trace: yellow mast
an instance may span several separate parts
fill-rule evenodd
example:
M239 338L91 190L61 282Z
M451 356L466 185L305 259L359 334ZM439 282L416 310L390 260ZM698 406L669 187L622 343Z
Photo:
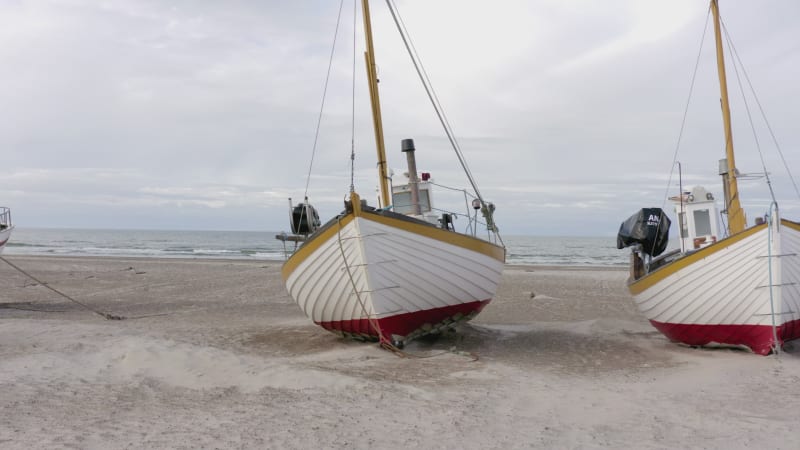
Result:
M374 53L369 7L368 0L363 0L362 2L365 33L367 50L365 53L372 111L378 161L378 166L381 196L381 207L385 207L391 204L388 180L387 165L382 124L380 104L378 90L378 83Z
M735 169L735 164L731 125L730 108L728 98L726 75L721 34L718 5L717 0L711 0L711 8L714 21L718 69L726 147L727 169L727 192L726 205L727 209L729 234L733 235L744 230L746 226L745 214L740 205L738 193L738 186Z

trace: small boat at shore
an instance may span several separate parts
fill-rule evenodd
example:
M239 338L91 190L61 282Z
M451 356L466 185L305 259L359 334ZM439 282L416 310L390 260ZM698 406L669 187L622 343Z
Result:
M0 207L0 255L4 248L10 239L11 233L14 227L11 218L11 212L9 208L5 207Z
M399 348L415 337L436 332L472 318L493 299L507 255L493 220L494 205L485 201L478 191L440 110L436 111L473 187L471 210L459 215L470 220L466 231L458 232L454 226L455 214L435 208L433 196L434 185L428 173L417 174L414 140L405 138L400 145L408 166L405 183L390 185L392 180L387 170L369 4L364 0L362 4L366 50L367 70L377 153L379 196L377 206L369 206L352 185L344 203L344 210L323 225L306 197L302 203L290 207L292 234L281 234L276 237L285 242L302 243L283 264L282 275L290 295L313 322L336 334L363 340L377 340L383 345ZM484 216L485 239L478 232L478 211ZM396 11L390 11L397 24ZM436 109L439 104L431 98Z
M747 225L744 211L741 206L737 179L741 176L735 165L724 58L717 0L711 0L710 7L714 25L726 151L719 172L723 180L725 206L722 212L717 208L714 195L699 186L685 192L681 186L679 194L671 198L678 221L680 248L664 254L669 236L670 221L660 207L644 209L622 223L617 239L617 248L632 247L630 275L628 287L639 309L656 329L673 341L692 346L718 346L743 347L762 355L780 351L784 343L800 337L800 223L782 218L774 194L768 211L751 226ZM727 216L727 229L721 226L723 215Z

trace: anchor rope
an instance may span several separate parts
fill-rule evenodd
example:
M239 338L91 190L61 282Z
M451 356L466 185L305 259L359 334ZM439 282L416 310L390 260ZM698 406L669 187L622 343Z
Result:
M381 347L387 349L397 356L407 358L424 359L441 356L449 353L453 353L462 356L468 356L474 361L479 360L479 356L473 352L442 351L442 352L430 355L419 355L408 352L394 345L390 340L386 338L373 314L369 314L365 304L357 288L355 280L344 250L343 241L341 233L342 229L341 218L337 216L337 241L342 258L351 286L363 313L367 320L378 336Z
M33 280L40 285L54 292L64 298L79 305L84 308L94 313L103 317L108 320L124 320L128 318L126 317L103 312L77 300L44 282L20 267L14 264L4 257L0 257L0 259L13 268Z
M337 215L337 241L347 275L357 300L361 308L363 314L377 335L381 346L391 351L399 356L405 356L405 352L390 342L384 335L374 316L368 312L364 301L361 296L356 284L355 280L344 250L342 235L342 229L341 218Z

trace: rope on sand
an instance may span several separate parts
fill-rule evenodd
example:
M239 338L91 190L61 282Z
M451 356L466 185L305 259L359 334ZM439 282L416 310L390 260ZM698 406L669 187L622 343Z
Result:
M1 256L0 259L10 266L39 284L72 302L77 304L84 308L101 316L108 320L125 320L127 317L106 313L98 310L77 300L62 292L50 286L46 283L40 280L33 275Z
M361 297L357 287L343 247L341 234L342 228L340 217L337 217L337 242L348 277L354 293L363 313L367 318L368 322L378 336L381 347L386 349L401 357L407 355L400 348L392 344L383 334L381 329L373 315L368 312L365 304Z

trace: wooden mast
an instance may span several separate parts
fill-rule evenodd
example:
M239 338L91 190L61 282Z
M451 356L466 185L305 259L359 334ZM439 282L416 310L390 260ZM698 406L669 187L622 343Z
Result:
M720 86L721 100L726 147L727 169L727 192L726 205L728 217L728 224L729 234L733 235L744 230L746 226L745 216L739 201L732 136L730 110L728 96L726 75L721 34L718 4L717 0L711 0L711 8L714 21L717 61Z
M378 81L374 53L369 7L368 0L362 0L364 26L367 50L365 54L373 119L374 130L375 134L381 197L381 207L386 207L392 204L389 189L387 167L381 112L378 90Z

